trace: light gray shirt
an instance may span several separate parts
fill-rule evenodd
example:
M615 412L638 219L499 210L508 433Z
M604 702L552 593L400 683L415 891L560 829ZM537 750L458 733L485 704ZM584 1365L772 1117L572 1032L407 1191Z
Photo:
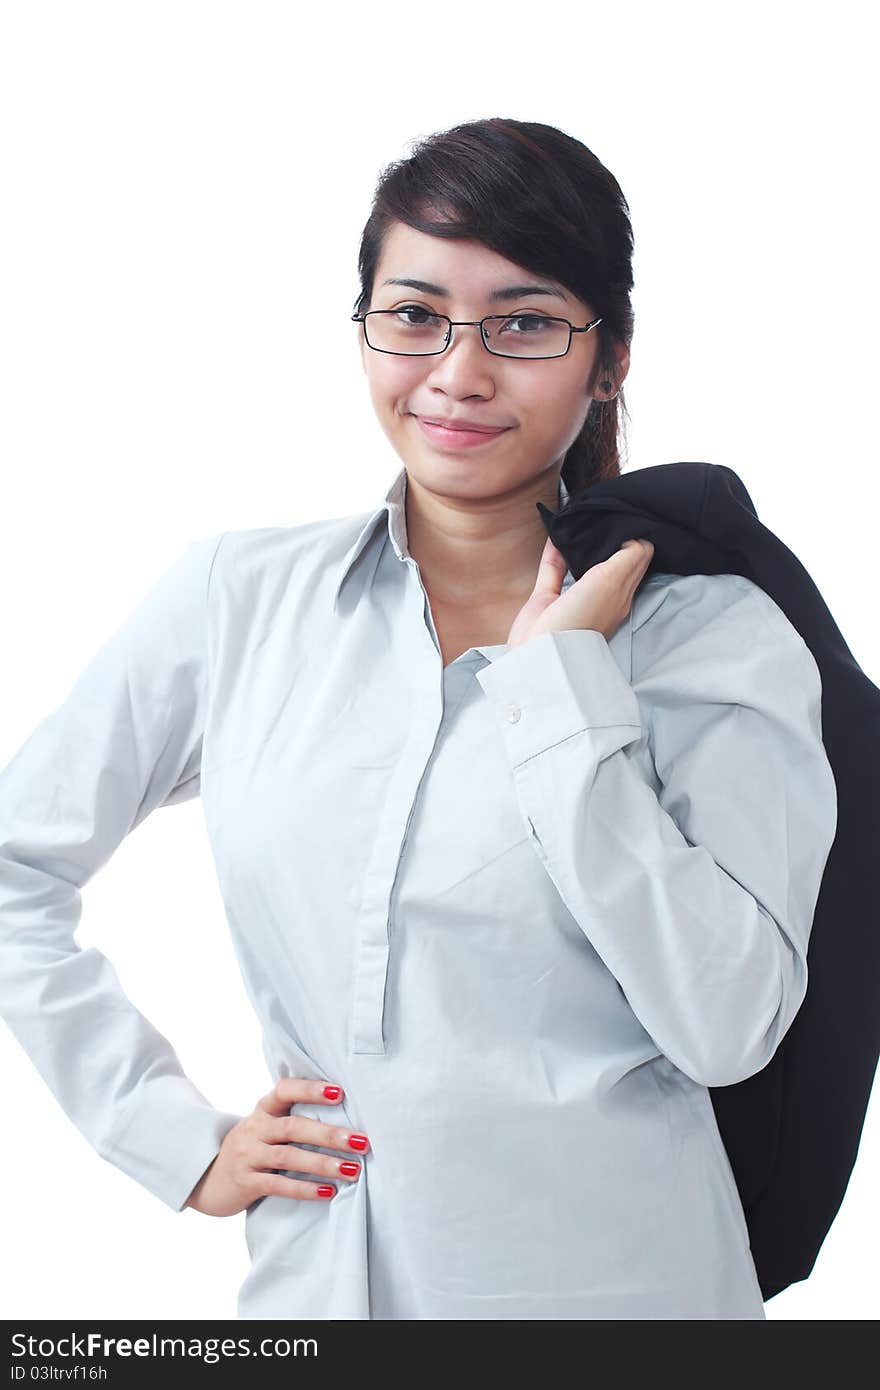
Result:
M71 1119L99 1154L178 1211L239 1116L215 1108L184 1073L173 1047L128 1000L107 957L75 943L83 886L151 811L200 794L228 922L271 1074L331 1079L346 1088L342 1106L298 1105L295 1111L369 1135L361 1176L326 1202L266 1196L249 1206L244 1223L251 1264L237 1303L241 1318L573 1319L764 1318L746 1222L707 1088L736 1084L771 1060L805 996L810 928L838 813L834 778L822 743L820 674L807 645L767 593L740 575L650 575L613 638L583 628L543 634L514 649L474 646L444 668L426 592L406 542L405 469L374 512L295 525L231 531L194 541L159 579L0 774L0 1012Z

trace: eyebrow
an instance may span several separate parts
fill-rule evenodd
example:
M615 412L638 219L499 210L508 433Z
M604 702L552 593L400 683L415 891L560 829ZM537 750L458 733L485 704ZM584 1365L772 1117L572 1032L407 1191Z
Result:
M497 302L516 299L528 295L544 295L568 299L564 290L541 284L520 284L496 288L487 295L490 302ZM388 278L382 285L394 285L408 287L427 294L448 297L450 291L433 283L411 278Z

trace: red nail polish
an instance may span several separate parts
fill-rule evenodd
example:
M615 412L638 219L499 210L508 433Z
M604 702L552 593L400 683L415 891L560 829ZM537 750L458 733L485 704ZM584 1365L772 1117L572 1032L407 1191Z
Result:
M342 1093L342 1088L335 1085L328 1085L323 1088L323 1093L326 1098L333 1100L339 1099Z
M358 1150L365 1150L369 1142L366 1135L358 1134L352 1134L349 1139L349 1145Z
M326 1185L319 1185L317 1188L317 1193L319 1197L328 1198L334 1196L336 1190L334 1187Z
M339 1172L347 1176L357 1176L360 1171L360 1165L352 1162L339 1162Z

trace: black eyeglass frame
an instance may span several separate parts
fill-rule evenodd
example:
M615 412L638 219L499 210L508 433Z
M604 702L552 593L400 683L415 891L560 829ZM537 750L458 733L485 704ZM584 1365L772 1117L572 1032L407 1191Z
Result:
M452 338L452 328L456 326L479 326L481 330L480 339L483 345L490 354L516 360L517 355L501 353L488 346L483 325L492 320L528 317L532 311L523 311L519 313L489 315L478 321L453 321L445 314L435 314L427 310L423 310L438 320L445 319L448 325L445 342L442 348L429 352L398 352L394 350L377 348L369 343L365 321L372 314L394 314L402 312L401 308L389 310L371 310L364 314L355 313L351 315L351 321L363 322L365 340L371 350L392 355L423 356L432 355L440 355L448 349ZM603 316L599 316L582 327L576 327L568 320L557 316L542 314L534 314L544 320L565 323L569 329L569 337L567 346L564 352L555 354L519 357L519 360L554 360L567 355L570 349L573 334L589 332L601 322Z

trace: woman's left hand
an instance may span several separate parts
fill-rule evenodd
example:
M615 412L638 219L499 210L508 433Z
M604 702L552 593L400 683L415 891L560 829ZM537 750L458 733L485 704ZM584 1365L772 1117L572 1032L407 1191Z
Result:
M508 647L513 648L544 632L572 629L595 629L610 640L629 613L635 593L651 561L654 551L653 543L643 539L629 539L608 559L592 566L562 595L561 590L568 568L566 561L548 535L532 594L516 616L508 637Z

